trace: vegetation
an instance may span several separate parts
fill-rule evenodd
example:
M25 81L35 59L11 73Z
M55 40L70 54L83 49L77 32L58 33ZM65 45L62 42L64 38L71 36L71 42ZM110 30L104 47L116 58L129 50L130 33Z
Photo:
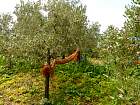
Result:
M138 0L132 0L132 4L126 7L124 15L127 18L121 30L111 24L104 33L100 34L100 24L96 22L89 26L86 14L86 7L81 4L79 0L49 0L44 4L42 6L41 2L27 2L21 1L21 3L17 5L13 14L17 17L16 22L10 14L1 14L0 17L0 91L0 105L36 105L43 104L44 98L44 78L40 74L40 68L47 60L47 48L51 48L52 59L70 54L75 48L80 47L82 58L80 62L71 62L67 64L57 66L55 70L56 79L50 81L50 102L54 105L140 105L140 71L138 62L135 62L140 55L135 53L139 52L140 28L140 6ZM44 11L44 15L41 11Z

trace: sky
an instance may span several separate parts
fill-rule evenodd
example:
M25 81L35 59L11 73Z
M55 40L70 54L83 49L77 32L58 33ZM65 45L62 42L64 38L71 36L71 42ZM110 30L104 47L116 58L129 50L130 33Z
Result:
M123 17L125 9L125 6L129 4L131 4L131 0L81 0L82 3L87 6L87 10L86 14L90 23L91 24L97 21L98 22L101 24L101 31L105 31L105 29L106 29L108 25L113 25L119 28L121 28L123 25L124 20L125 22L125 18ZM20 3L20 0L0 0L0 15L1 13L5 13L10 12L11 14L14 10L14 6L15 7L17 3ZM38 1L36 0L29 0L32 1ZM23 0L26 1L28 0Z
M121 28L122 27L125 20L124 15L123 17L125 10L125 6L128 6L126 5L131 4L131 0L82 0L82 3L87 5L87 13L86 13L88 17L88 18L91 22L90 23L97 21L100 23L102 27L101 28L102 32L103 31L107 28L108 25L113 25L119 28Z

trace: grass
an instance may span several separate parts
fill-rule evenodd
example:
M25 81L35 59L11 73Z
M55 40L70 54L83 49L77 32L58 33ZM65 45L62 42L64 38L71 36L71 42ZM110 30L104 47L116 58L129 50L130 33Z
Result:
M40 96L36 97L36 94L41 93L41 90L43 90L43 80L40 79L42 79L41 76L37 75L35 75L39 77L36 78L32 72L27 72L29 73L19 73L15 75L11 76L6 75L1 78L0 81L1 82L0 89L1 90L0 95L1 93L0 104L3 105L11 105L9 104L16 105L28 105L32 103L32 104L35 102L40 100ZM35 101L34 98L34 96L35 97Z
M111 66L109 70L107 66L103 65L94 64L90 64L88 61L84 61L78 64L72 62L64 65L59 65L56 69L55 74L57 78L55 80L51 80L50 83L50 100L53 105L135 105L133 104L138 105L140 104L140 98L139 91L140 87L139 74L139 70L137 69L132 68L127 71L129 75L125 81L125 82L120 81L120 80L112 75L110 75L110 70L112 74L113 69ZM39 70L32 70L28 71L26 70L21 71L11 70L9 74L8 75L8 71L1 70L0 83L0 105L39 105L42 103L44 95L44 78L40 75Z

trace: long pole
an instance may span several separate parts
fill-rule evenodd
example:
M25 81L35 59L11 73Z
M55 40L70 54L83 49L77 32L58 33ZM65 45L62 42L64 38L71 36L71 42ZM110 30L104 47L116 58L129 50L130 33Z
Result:
M46 74L45 81L45 99L46 97L48 101L49 99L49 82L50 74L48 74L47 76ZM50 57L51 59L50 53L50 49L48 47L47 54L47 62L50 66ZM48 103L43 104L46 105L48 105Z

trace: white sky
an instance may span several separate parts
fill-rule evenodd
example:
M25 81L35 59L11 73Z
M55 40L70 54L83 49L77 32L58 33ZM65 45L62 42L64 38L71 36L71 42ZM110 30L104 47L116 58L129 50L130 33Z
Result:
M108 25L112 25L111 24L116 26L120 28L124 25L123 24L125 18L123 16L125 9L125 5L131 4L131 0L81 0L83 4L87 5L87 11L88 21L89 19L91 23L94 22L98 21L101 25L101 30L104 31L107 27ZM13 12L14 10L15 5L21 1L19 0L0 0L0 13L2 13ZM36 0L29 0L32 1L38 1ZM23 0L26 1L28 0ZM45 0L41 0L43 1Z
M98 21L101 25L102 26L101 29L103 32L107 27L108 25L112 25L111 24L116 26L120 28L122 27L125 20L125 18L123 17L125 10L125 6L128 6L126 5L131 4L131 0L82 0L83 4L86 4L87 6L87 13L88 19L92 22Z

